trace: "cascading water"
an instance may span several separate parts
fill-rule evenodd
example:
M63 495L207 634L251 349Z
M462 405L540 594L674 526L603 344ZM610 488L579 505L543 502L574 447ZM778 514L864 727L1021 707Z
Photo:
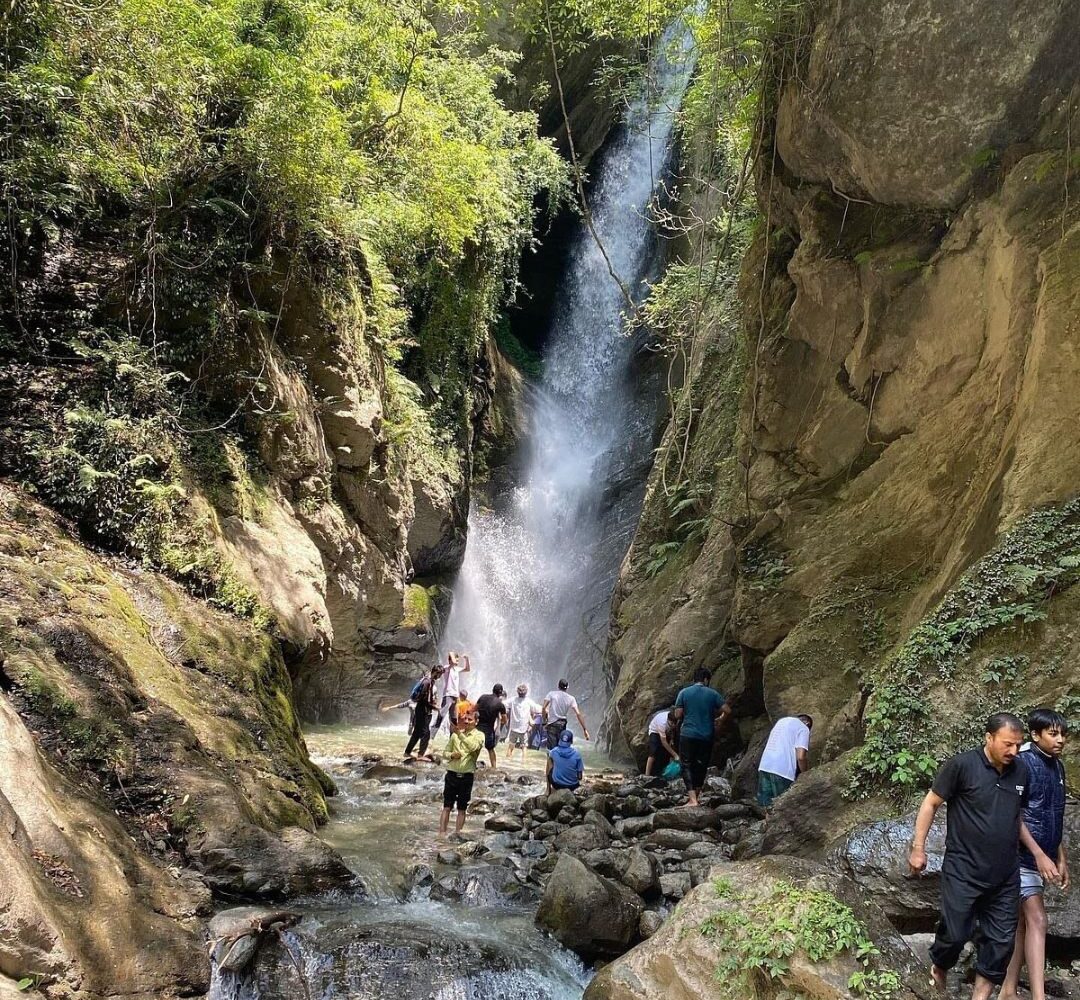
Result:
M521 483L489 509L474 504L469 521L469 540L443 645L470 653L474 673L462 684L475 696L498 680L511 688L523 680L540 697L563 675L582 702L603 693L603 645L615 576L639 513L644 477L653 442L650 409L632 375L633 339L625 334L626 296L609 274L607 261L583 221L568 255L545 352L543 374L529 399L530 423ZM648 209L658 192L669 159L675 114L689 77L689 56L678 25L670 28L652 66L653 92L630 109L625 126L605 151L590 198L593 225L613 267L636 299L658 263L658 241ZM636 495L619 505L629 480Z
M462 682L475 695L497 679L512 684L526 678L538 694L564 670L583 699L600 678L594 645L605 626L614 576L640 507L640 490L652 445L651 422L631 365L634 342L623 333L623 295L609 275L603 256L583 228L571 251L546 354L544 375L531 400L531 427L525 476L500 512L476 508L471 516L469 545L445 644L470 652L476 673ZM469 850L459 868L442 861L434 830L442 771L421 767L415 784L381 785L366 769L373 749L379 756L400 753L401 733L388 728L307 734L313 751L341 789L324 834L366 886L363 892L322 896L293 903L303 919L279 941L266 944L252 967L242 973L215 971L211 1000L374 1000L391 992L405 1000L577 1000L590 972L534 925L536 886L520 869L498 835L483 835L483 851ZM667 161L674 114L690 71L683 51L680 58L655 60L656 100L636 107L601 163L591 199L594 223L616 270L633 290L653 275L658 244L647 214ZM478 795L496 795L502 808L519 803L540 788L541 756L513 765L523 771L511 782L503 772L478 776ZM586 748L586 767L593 773L605 764L598 750Z

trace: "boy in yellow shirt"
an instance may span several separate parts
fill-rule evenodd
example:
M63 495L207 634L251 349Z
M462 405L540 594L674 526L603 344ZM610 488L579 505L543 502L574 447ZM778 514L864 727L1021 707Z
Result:
M478 756L484 747L484 735L477 728L477 714L475 708L471 707L463 714L459 714L457 728L452 732L447 747L447 770L444 783L443 805L439 826L439 835L447 833L451 809L456 805L455 832L460 832L464 825L467 808L471 797Z

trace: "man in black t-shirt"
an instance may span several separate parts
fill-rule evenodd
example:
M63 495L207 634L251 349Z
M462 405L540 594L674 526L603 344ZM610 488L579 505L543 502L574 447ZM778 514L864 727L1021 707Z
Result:
M498 741L497 731L499 727L505 725L508 720L507 710L504 702L505 690L501 684L495 684L491 694L482 695L477 701L476 706L478 717L478 723L477 728L484 734L485 746L488 751L491 769L497 768L497 761L495 749Z
M1019 879L1018 842L1029 843L1030 835L1022 822L1022 809L1027 799L1028 771L1016 758L1024 738L1021 720L1009 713L997 713L987 721L984 747L952 756L940 769L918 812L909 859L910 870L917 875L926 868L925 841L938 807L948 802L946 850L941 872L941 917L930 953L932 985L944 991L947 970L954 966L965 943L971 939L977 920L981 931L977 952L976 977L972 1000L987 1000L995 985L1003 981L1012 951L1019 910Z

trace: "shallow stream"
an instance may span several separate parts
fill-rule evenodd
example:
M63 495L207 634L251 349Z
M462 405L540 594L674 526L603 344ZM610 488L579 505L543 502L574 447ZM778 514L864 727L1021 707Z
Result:
M242 976L216 975L211 1000L384 1000L577 1000L591 975L575 957L534 926L535 887L518 883L512 863L500 850L499 835L484 831L485 817L542 790L544 757L530 752L525 764L514 763L479 772L465 833L484 844L488 851L455 867L438 862L438 852L463 847L436 836L444 769L435 765L419 766L416 783L387 784L364 778L365 760L381 755L387 765L399 762L406 737L403 725L385 728L332 726L314 728L306 734L312 757L334 777L340 792L332 801L332 819L320 833L359 876L365 890L289 903L304 918L276 944L267 944L252 970ZM600 752L582 743L587 771L595 771L608 763ZM449 894L442 883L454 882Z

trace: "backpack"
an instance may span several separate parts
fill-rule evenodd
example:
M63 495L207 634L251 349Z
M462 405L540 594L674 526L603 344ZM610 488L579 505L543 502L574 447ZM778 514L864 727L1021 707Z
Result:
M415 684L410 693L410 700L415 701L419 700L423 688L428 677L423 677Z

